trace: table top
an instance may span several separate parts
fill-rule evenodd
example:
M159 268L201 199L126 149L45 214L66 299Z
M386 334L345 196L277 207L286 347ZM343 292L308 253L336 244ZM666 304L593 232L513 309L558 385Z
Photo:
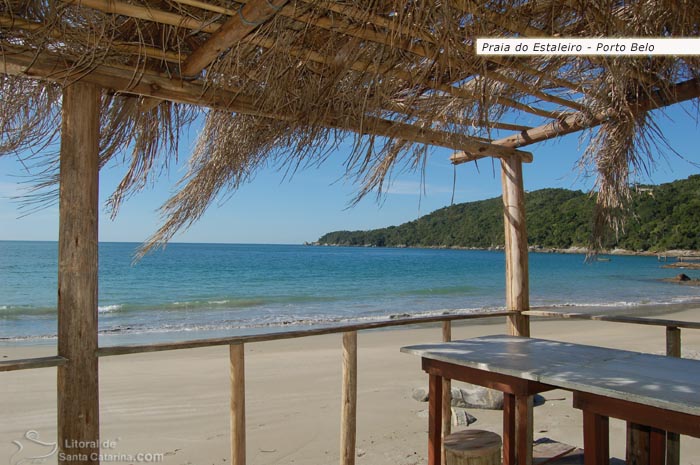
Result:
M403 347L402 352L417 355L421 357L539 382L565 389L595 394L700 416L700 361L548 340L511 336L488 336L445 343L426 344Z

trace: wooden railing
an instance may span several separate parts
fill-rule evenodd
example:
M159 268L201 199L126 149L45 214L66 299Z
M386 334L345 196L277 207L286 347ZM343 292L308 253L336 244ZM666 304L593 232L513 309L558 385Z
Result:
M451 322L500 317L512 318L514 313L520 312L498 311L463 315L447 315L394 319L369 323L351 324L294 331L181 341L152 344L122 345L98 348L97 355L101 357L228 345L230 353L230 369L231 461L232 465L244 465L246 460L245 386L244 344L342 333L342 375L340 465L355 465L355 455L357 398L357 331L404 326L442 323L442 340L451 341ZM676 357L681 357L681 329L700 329L700 322L695 322L627 316L612 316L533 310L522 312L526 317L589 320L666 327L666 355ZM0 372L61 366L69 361L65 358L58 356L0 361ZM443 435L450 434L450 409L451 394L450 385L447 381L443 386ZM678 434L668 432L667 465L678 464L680 446ZM58 417L59 425L71 419Z
M192 340L163 343L112 346L99 348L96 354L101 357L228 345L230 354L230 371L231 461L232 465L244 465L246 461L245 384L244 344L343 333L342 347L343 357L340 456L340 465L353 465L355 461L357 396L357 332L361 331L403 326L442 323L443 338L449 341L452 322L510 316L512 312L498 311L471 314L445 315L384 320L369 323L351 324L284 332ZM9 371L38 368L53 367L65 364L68 360L59 356L5 361L0 362L0 371ZM58 415L59 428L65 422L70 422L71 418L62 418ZM445 397L443 403L449 407L451 398ZM445 390L442 396L452 396L451 391ZM450 412L446 416L449 422ZM443 431L449 434L449 428Z

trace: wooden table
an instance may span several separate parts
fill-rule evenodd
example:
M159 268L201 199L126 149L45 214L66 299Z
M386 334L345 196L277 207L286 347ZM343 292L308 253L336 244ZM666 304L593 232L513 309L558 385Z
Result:
M512 336L490 336L466 340L404 347L402 352L421 356L423 369L430 375L429 431L429 465L440 465L441 415L441 379L445 377L504 391L504 465L526 464L531 456L526 437L527 399L531 394L557 388L574 391L574 406L583 410L585 460L587 465L608 463L608 416L652 427L651 463L659 463L659 441L666 430L700 437L700 361L661 356L554 341Z

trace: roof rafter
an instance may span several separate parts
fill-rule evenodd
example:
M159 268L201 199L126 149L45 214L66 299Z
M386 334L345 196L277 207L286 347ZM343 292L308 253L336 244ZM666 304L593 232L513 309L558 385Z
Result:
M239 10L238 14L231 17L196 50L191 53L182 65L181 73L184 78L194 77L198 75L223 52L234 45L258 27L271 19L289 0L278 0L278 4L272 3L268 0L252 0Z
M504 147L519 148L550 139L597 126L615 115L611 111L603 111L590 118L581 113L571 114L556 121L491 142L492 144ZM637 112L649 111L673 104L700 97L700 79L691 79L674 85L670 92L673 96L670 100L658 92L653 95L642 98L634 105ZM459 164L483 158L485 156L467 153L460 151L449 157L453 164Z
M32 52L5 50L0 51L0 57L4 66L0 67L0 71L6 74L21 75L41 78L63 83L78 78L118 92L197 105L204 105L215 109L281 120L293 120L298 115L287 115L267 112L260 109L250 97L231 91L208 92L201 82L173 82L166 76L145 72L135 75L133 70L104 65L94 66L89 73L81 73L71 68L64 60L44 55L38 56ZM365 134L408 140L415 142L455 149L465 149L472 153L493 153L503 156L519 156L525 161L531 161L533 157L530 153L511 148L496 146L467 136L439 131L390 120L367 116L359 120L337 116L323 121L328 127Z

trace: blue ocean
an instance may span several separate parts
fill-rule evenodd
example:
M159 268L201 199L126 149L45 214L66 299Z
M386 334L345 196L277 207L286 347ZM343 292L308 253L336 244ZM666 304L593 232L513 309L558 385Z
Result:
M495 251L321 247L287 245L193 244L173 243L133 264L137 243L100 243L99 319L101 343L159 341L248 334L356 322L367 322L399 316L422 316L447 313L466 313L503 309L505 254ZM589 311L634 313L652 306L700 302L700 288L660 282L660 278L676 276L677 270L663 269L655 257L615 256L609 261L585 263L583 255L531 253L530 258L531 305ZM0 241L0 343L55 341L56 332L57 242Z

